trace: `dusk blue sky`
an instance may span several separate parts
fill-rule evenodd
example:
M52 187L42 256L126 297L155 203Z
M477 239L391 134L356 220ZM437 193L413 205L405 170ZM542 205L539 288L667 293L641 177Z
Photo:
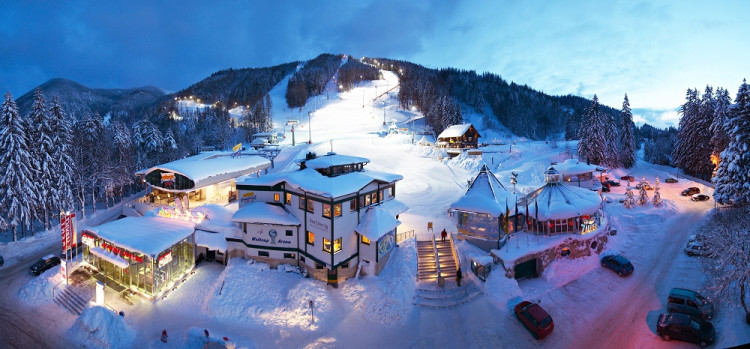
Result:
M675 108L684 102L686 88L703 88L707 84L726 87L733 98L743 78L750 78L750 1L723 1L718 4L705 1L568 1L375 1L255 1L251 2L131 1L113 5L109 2L1 2L0 7L0 87L17 97L53 77L64 77L91 87L109 88L154 85L169 91L177 91L221 69L268 66L296 60L308 60L323 52L403 59L431 67L451 67L500 74L503 78L552 94L574 94L589 98L597 93L602 103L620 109L624 93L628 93L637 123L647 121L658 126L678 123Z

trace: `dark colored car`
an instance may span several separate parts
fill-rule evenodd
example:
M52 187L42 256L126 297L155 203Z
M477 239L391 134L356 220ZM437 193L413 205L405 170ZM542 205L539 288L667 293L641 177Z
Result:
M704 320L710 320L714 315L714 308L710 300L704 297L696 291L680 288L674 288L670 290L667 301L667 309L669 312L686 314Z
M715 341L715 330L713 326L710 322L693 318L689 315L677 313L672 313L668 314L660 314L657 324L656 332L666 341L673 339L696 343L703 347L705 347Z
M616 181L612 180L608 180L603 183L605 183L609 184L611 186L616 186L614 187L620 186L620 183Z
M710 196L709 196L705 194L695 194L691 196L691 200L694 201L705 201L710 199Z
M60 258L56 256L52 255L48 255L35 262L29 269L31 274L36 275L40 275L40 274L56 265L60 264L61 262Z
M621 277L629 275L634 271L634 267L630 261L626 258L620 255L610 255L602 257L601 262L602 266L606 268L610 269L616 272Z
M677 179L670 177L665 180L666 183L677 183L678 181Z
M515 306L514 313L519 320L532 334L537 339L542 339L549 335L554 330L554 323L551 317L542 307L537 304L526 301L523 301Z
M608 184L604 183L602 183L602 192L608 192L612 191L610 190L610 186Z
M684 250L688 256L710 256L711 253L708 247L703 243L698 241L688 242Z
M632 182L635 180L634 177L635 176L627 175L626 176L622 176L621 179L622 180L626 180Z
M696 187L689 187L681 192L681 195L684 196L692 196L692 195L700 193L700 189Z

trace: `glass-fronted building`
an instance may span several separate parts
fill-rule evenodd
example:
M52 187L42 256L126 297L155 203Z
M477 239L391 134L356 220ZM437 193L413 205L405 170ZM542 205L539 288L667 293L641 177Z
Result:
M99 272L94 277L116 290L129 289L151 299L156 298L192 270L195 264L194 222L160 217L148 217L134 218L128 217L94 227L85 227L82 232L83 260Z

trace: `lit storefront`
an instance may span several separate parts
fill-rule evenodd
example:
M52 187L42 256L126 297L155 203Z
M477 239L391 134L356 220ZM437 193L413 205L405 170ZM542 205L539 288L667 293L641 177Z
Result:
M103 279L107 285L116 290L129 289L151 299L156 298L189 272L195 266L194 222L160 217L152 217L132 218L128 217L94 227L85 227L82 232L83 252L83 259L100 273L94 277Z
M503 222L506 214L510 214L514 209L515 196L508 192L488 167L484 165L472 181L464 196L457 201L451 204L449 209L457 216L457 229L461 237L467 237L490 241L498 241L504 232ZM515 231L513 227L509 225L509 232Z

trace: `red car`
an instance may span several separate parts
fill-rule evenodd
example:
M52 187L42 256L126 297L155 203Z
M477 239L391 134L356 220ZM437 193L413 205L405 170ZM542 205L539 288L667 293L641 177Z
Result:
M515 306L514 313L519 320L532 334L537 339L542 339L549 335L554 330L554 324L551 317L542 307L537 304L526 301L524 301Z
M634 176L630 175L626 175L621 177L621 180L626 180L630 182L633 182L635 180Z

